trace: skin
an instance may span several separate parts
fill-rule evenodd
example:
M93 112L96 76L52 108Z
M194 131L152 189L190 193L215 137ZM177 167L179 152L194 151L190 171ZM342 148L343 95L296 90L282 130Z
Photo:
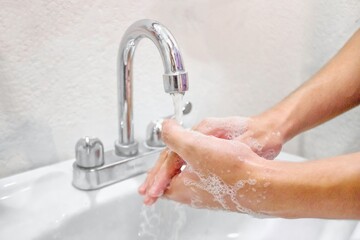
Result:
M298 134L314 127L360 104L360 30L358 30L338 53L315 75L307 82L275 106L261 114L247 119L236 117L220 119L210 118L204 120L191 130L184 129L173 120L165 121L163 125L163 138L168 148L161 155L155 166L149 173L144 183L139 189L139 193L144 195L144 204L151 205L161 196L169 199L201 208L218 209L275 216L287 218L323 218L360 219L360 152L324 159L297 163L282 161L271 161L280 151L283 144ZM220 194L220 198L208 187L209 180L232 191ZM237 187L240 181L241 187Z

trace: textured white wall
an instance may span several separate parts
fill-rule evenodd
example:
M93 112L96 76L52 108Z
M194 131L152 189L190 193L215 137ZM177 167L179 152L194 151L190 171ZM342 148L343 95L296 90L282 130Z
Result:
M18 0L2 0L0 7L0 177L74 157L74 145L78 138L84 135L94 135L101 138L107 149L111 148L117 135L116 82L116 57L118 45L123 33L132 22L144 18L157 19L171 30L183 51L183 55L190 79L190 89L185 98L193 102L194 109L187 121L192 124L207 116L250 115L258 113L280 100L314 73L338 50L359 24L360 2L356 0L327 1L323 0L270 1L264 0L249 1L239 0L218 1L214 0L174 0L170 1L162 0L145 1L135 0L80 1ZM157 50L149 40L141 42L136 54L135 67L135 113L136 135L144 136L146 124L151 120L172 113L171 98L162 91L162 64ZM285 149L294 153L304 154L308 157L318 157L346 152L359 149L360 124L358 108L318 129L293 140Z
M306 43L304 47L304 53L306 53L303 60L302 71L302 78L306 79L314 73L332 57L346 41L360 26L360 1L356 0L343 0L339 1L314 1L311 11L307 20ZM303 155L310 159L314 159L353 152L360 151L360 107L358 107L304 134L298 150Z

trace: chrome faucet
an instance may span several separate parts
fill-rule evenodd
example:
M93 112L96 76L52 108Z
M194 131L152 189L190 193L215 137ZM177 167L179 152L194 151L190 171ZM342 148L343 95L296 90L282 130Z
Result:
M188 90L188 78L184 68L182 57L178 46L174 38L168 30L159 23L151 20L140 20L129 27L125 33L120 44L118 55L118 89L119 125L119 139L115 143L115 150L117 155L124 156L133 156L137 154L138 148L138 143L134 139L133 112L132 89L132 73L133 59L136 47L141 39L145 37L149 38L157 47L161 55L164 67L164 72L163 79L165 92L170 93L183 93Z
M119 138L115 143L115 151L104 152L104 147L99 139L87 137L80 139L75 146L76 160L73 166L73 185L78 188L84 190L91 190L100 188L145 172L152 166L163 146L161 139L159 124L150 123L147 132L154 136L147 136L146 144L140 146L134 138L132 87L133 60L136 47L141 39L145 37L150 39L157 47L161 55L164 67L163 83L165 92L172 94L178 93L183 94L188 90L188 78L179 48L174 38L167 28L155 21L146 19L135 22L127 29L121 41L118 53L117 73L118 89ZM184 110L187 114L190 111Z

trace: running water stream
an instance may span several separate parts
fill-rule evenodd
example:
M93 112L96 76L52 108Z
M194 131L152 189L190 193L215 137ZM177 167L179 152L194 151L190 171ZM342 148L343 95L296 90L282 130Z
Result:
M179 232L184 225L186 221L186 217L185 213L184 208L181 204L162 200L158 200L155 204L151 206L147 206L143 205L142 210L140 214L140 228L138 234L138 239L145 240L178 240L179 236ZM183 121L183 93L172 93L171 96L173 100L174 112L174 117L178 123L182 125Z
M173 100L174 110L174 116L177 122L181 125L182 125L183 121L183 93L172 93L171 95Z
M138 235L139 239L144 240L179 240L179 236L183 227L186 222L186 216L184 206L178 203L173 202L159 199L156 204L151 206L147 206L143 205L140 215L141 222L140 223Z

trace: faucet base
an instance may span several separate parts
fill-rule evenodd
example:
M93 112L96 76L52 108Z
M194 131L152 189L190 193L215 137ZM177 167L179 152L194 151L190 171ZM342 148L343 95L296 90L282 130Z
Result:
M161 149L157 149L153 150L146 150L145 152L141 152L135 157L120 157L116 155L114 151L110 151L105 153L105 158L106 162L103 166L92 168L84 168L77 165L76 162L73 165L73 186L81 190L95 190L120 181L125 180L129 178L146 172L152 167L159 156Z
M128 157L137 155L138 153L138 142L136 141L134 141L134 143L123 145L125 144L120 144L118 140L114 142L115 147L115 151L116 155L120 156L124 156Z

